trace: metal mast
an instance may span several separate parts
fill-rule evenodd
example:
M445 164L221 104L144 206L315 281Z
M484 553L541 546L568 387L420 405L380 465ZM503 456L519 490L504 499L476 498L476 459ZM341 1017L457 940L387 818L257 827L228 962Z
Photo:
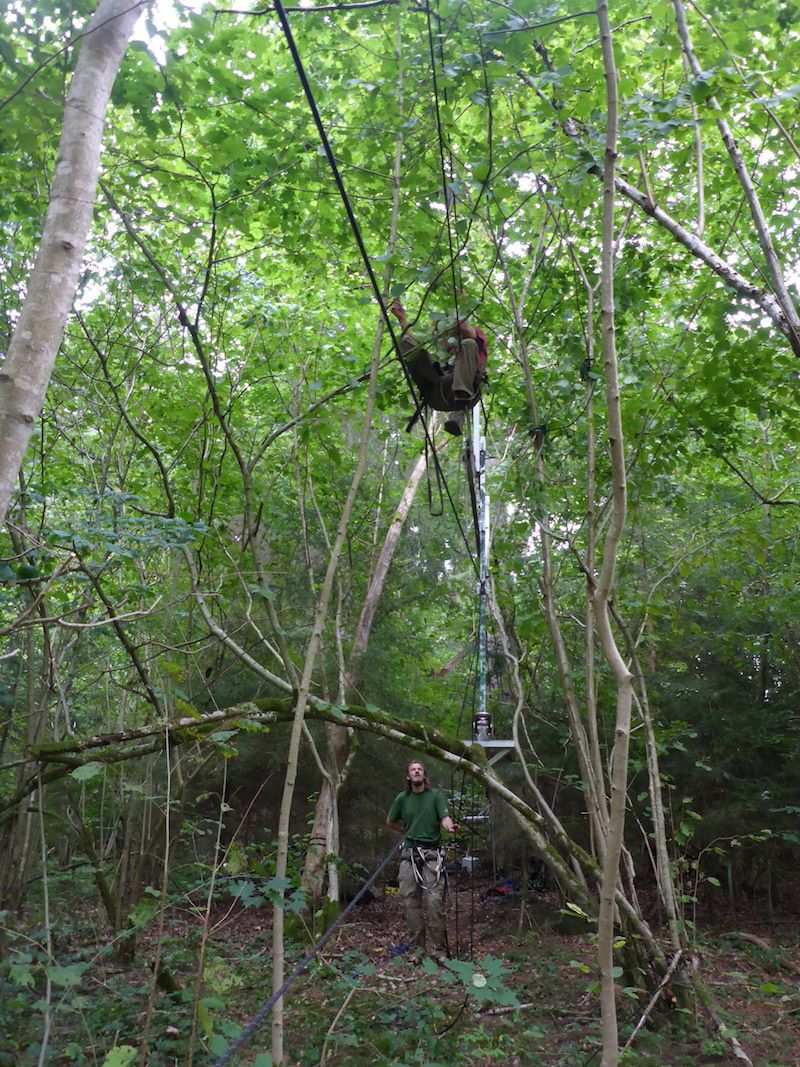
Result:
M477 703L475 715L475 740L482 742L488 741L491 731L491 720L487 710L487 589L489 550L489 497L486 491L485 465L486 461L486 442L482 433L479 403L471 408L472 420L471 445L472 449L472 465L475 476L478 523L479 562L478 593L478 639L477 660L478 680Z

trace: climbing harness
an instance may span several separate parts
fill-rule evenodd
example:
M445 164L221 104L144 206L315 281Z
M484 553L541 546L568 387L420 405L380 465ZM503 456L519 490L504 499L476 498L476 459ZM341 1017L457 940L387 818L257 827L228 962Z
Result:
M438 886L444 874L446 884L446 871L444 861L444 849L440 846L433 848L428 848L418 845L403 849L402 858L410 862L415 880L423 891L429 891ZM434 879L426 878L425 872L431 872Z

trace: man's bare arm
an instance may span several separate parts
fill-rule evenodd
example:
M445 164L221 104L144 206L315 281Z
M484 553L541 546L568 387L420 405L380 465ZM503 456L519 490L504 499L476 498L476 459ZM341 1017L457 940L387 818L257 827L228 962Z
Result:
M387 827L392 830L396 832L400 833L404 832L404 826L402 821L398 820L390 821L387 817L386 823Z

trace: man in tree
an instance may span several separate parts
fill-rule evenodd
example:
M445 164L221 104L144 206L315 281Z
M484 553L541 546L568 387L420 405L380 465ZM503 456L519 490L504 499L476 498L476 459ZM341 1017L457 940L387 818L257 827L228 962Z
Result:
M421 393L423 401L430 409L449 412L444 429L455 436L461 435L464 421L464 412L478 401L485 376L487 357L486 337L482 330L470 325L464 320L456 320L439 341L440 347L454 360L442 366L411 333L406 308L396 299L391 306L392 313L398 320L402 329L400 348L411 376Z
M387 817L387 824L391 829L405 834L399 874L399 886L405 905L408 934L414 949L421 953L430 948L440 960L444 958L446 939L444 908L445 879L443 854L440 845L442 828L453 834L457 828L448 813L445 799L441 791L430 788L425 767L419 760L408 763L406 789L395 798Z

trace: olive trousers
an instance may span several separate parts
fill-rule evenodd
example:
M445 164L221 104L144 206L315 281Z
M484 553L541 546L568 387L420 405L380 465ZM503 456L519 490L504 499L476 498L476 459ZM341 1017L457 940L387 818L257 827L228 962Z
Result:
M478 346L475 340L463 339L458 347L453 364L442 367L431 355L410 333L406 332L400 339L400 345L410 374L428 407L434 410L451 412L466 409L475 402L480 392Z
M399 872L399 890L405 905L406 920L409 938L415 948L436 953L445 951L445 925L444 906L445 878L443 870L437 878L437 865L438 853L436 849L415 848L413 863L410 849L403 850Z

